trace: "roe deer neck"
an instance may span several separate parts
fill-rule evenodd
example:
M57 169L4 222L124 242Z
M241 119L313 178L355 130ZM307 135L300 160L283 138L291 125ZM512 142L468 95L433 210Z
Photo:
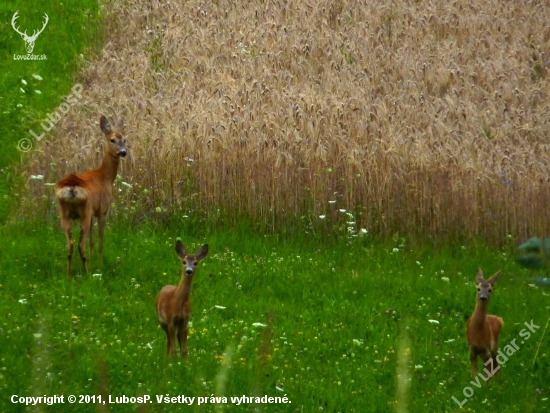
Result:
M486 323L486 317L487 313L488 301L482 302L478 300L473 314L472 317L472 322L474 326L484 326Z
M108 182L112 184L116 178L119 164L120 160L118 155L114 155L107 151L106 151L102 162L99 168L102 171L105 178Z
M177 303L177 307L180 308L185 303L189 302L190 295L193 278L192 276L186 276L184 273L180 282L178 286L176 291Z

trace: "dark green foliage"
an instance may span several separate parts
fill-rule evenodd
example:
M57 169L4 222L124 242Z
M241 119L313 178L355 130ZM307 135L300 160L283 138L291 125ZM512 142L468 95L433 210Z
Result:
M522 266L529 269L538 270L547 270L550 262L550 238L548 238L544 241L537 237L533 237L518 247L519 252L523 255L516 256L515 261Z

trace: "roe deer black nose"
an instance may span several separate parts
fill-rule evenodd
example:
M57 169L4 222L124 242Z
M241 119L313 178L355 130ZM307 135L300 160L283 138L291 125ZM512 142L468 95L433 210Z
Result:
M186 274L190 275L194 272L193 271L191 268L187 268L185 272L186 272Z
M125 157L127 154L127 153L126 149L121 149L119 153L119 154L121 157Z

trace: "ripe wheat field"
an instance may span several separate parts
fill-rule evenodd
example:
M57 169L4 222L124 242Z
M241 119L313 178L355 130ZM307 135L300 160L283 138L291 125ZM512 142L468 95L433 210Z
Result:
M105 48L84 64L77 79L83 86L82 99L28 159L27 175L43 174L50 183L67 173L98 165L103 150L98 125L99 114L125 117L130 153L119 174L125 183L115 207L138 222L156 213L160 216L203 214L212 222L234 224L245 217L271 233L287 231L301 222L312 231L330 234L341 209L352 212L357 227L384 237L397 233L426 240L447 241L478 237L499 244L508 234L519 238L550 233L546 210L549 202L549 122L550 8L543 2L461 1L384 2L350 1L162 1L111 1L101 6L105 16ZM45 198L42 207L53 211L52 189L32 182L29 186L32 211L39 210L35 199Z

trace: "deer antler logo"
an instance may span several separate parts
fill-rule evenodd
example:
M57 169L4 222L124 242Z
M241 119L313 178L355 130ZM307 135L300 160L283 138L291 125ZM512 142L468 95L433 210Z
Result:
M12 19L11 23L13 28L17 33L21 35L25 43L25 47L28 54L32 53L35 45L35 41L40 33L44 30L49 20L48 16L45 12L44 16L45 20L44 19L43 27L38 31L34 30L33 34L30 36L27 35L26 30L22 33L16 26L16 21L18 17L18 11L16 11Z

